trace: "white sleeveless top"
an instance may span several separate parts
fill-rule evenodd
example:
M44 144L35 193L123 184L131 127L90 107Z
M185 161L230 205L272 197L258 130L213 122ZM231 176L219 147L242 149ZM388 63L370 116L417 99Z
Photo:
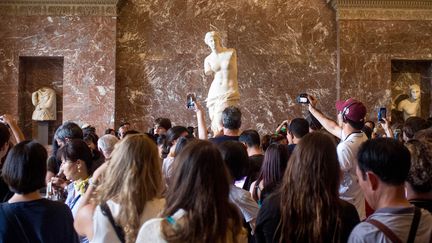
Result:
M99 205L97 206L93 215L93 239L89 242L96 243L107 243L105 242L114 243L121 243L117 236L115 231L107 217L103 215ZM141 219L141 225L150 219L158 217L158 216L163 209L165 204L165 199L154 199L146 203ZM110 199L107 203L115 220L118 217L121 206Z

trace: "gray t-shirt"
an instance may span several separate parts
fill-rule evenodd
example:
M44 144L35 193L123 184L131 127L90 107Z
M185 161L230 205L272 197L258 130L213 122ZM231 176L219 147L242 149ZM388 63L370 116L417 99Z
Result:
M257 218L259 207L258 209L258 204L253 200L249 192L243 189L237 187L231 184L229 198L231 203L235 204L240 210L246 222L248 222L248 223Z
M397 236L404 242L407 242L409 232L413 218L414 212L414 207L405 207L401 208L385 208L379 209L367 219L374 219L384 224ZM375 242L386 243L391 243L390 239L387 238L382 231L381 231L375 226L367 222L363 222L358 224L351 233L348 241L349 243L366 242L377 243ZM429 242L432 235L432 216L427 210L421 210L421 216L416 236L415 241L419 243Z

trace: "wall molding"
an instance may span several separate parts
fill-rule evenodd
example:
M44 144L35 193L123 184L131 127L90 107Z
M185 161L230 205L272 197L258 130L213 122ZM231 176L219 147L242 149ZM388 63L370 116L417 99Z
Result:
M117 16L117 4L118 0L0 0L0 15L13 16L84 16Z
M327 3L331 5L336 11L336 16L338 20L415 20L432 20L432 0L327 0Z

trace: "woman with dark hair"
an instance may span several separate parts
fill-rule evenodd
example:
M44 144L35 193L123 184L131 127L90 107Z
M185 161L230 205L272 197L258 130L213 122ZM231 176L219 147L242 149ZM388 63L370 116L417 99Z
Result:
M336 146L331 137L322 133L310 133L301 139L289 160L280 189L265 200L258 216L256 230L256 242L347 242L350 232L359 221L359 216L354 206L340 199L338 191L341 177L340 166L337 157Z
M257 204L261 206L261 205L266 196L273 192L279 185L281 183L285 170L287 166L288 158L288 151L285 145L281 144L271 144L267 149L265 153L262 167L258 177L256 181L251 184L250 191L253 199L259 203Z
M167 155L163 160L162 171L164 177L170 179L171 175L170 171L172 170L172 164L174 163L174 159L176 155L175 151L177 142L178 142L180 137L185 137L189 134L187 128L182 126L175 126L171 128L167 132L166 136L165 145L164 151L169 151Z
M58 156L62 162L60 169L63 173L68 181L72 181L66 188L67 193L67 197L65 202L71 210L74 217L76 215L79 205L84 194L89 184L89 180L92 173L92 157L91 150L83 140L79 139L70 139L58 152Z
M92 130L88 130L88 132L85 132L84 135L83 139L86 144L87 144L91 151L93 161L91 170L94 171L105 162L105 158L98 148L98 142L99 138Z
M11 199L6 203L0 204L0 242L34 242L55 243L59 242L66 243L78 242L78 238L73 228L73 219L70 210L62 203L51 201L41 198L39 190L45 186L45 181L47 153L44 147L38 143L29 141L25 141L16 145L9 153L3 167L2 175L11 190L15 193Z
M0 173L1 175L1 169L8 153L12 148L13 144L11 142L11 131L14 136L16 141L20 142L24 140L24 136L18 126L16 122L11 115L5 114L0 117ZM8 200L13 194L8 187L0 175L0 201L0 202L4 202Z
M10 147L10 141L9 143L10 137L10 133L8 128L5 124L1 123L0 124L0 172ZM13 194L9 189L7 185L4 181L2 177L0 177L0 202L4 202L8 200Z
M173 186L168 189L165 208L162 214L163 218L152 219L146 222L141 228L136 242L246 242L246 235L241 226L241 220L236 207L229 202L230 180L219 151L215 145L207 141L197 140L188 144L176 159L178 166L174 176Z
M172 179L174 172L175 162L175 158L182 150L182 149L192 140L185 137L179 137L176 142L176 144L174 149L174 153L171 154L173 160L164 160L164 162L162 168L162 173L164 177L167 187L169 187L172 181Z

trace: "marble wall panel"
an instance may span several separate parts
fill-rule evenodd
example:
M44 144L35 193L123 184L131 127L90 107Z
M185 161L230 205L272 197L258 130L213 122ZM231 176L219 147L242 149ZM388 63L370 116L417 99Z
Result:
M340 47L340 68L341 98L347 98L354 96L364 101L369 110L368 117L371 119L376 119L376 111L379 107L384 106L390 111L392 107L392 99L394 95L392 79L392 60L419 60L428 61L432 60L432 45L430 45L430 40L432 36L432 21L398 21L394 20L390 21L346 20L340 20L338 23Z
M98 132L102 132L106 127L113 126L114 121L115 77L116 17L59 17L37 16L21 16L17 17L7 16L0 16L0 78L0 113L11 113L18 116L18 94L19 56L38 57L51 56L64 58L63 81L63 117L58 117L64 121L73 120L80 124L88 123L96 126Z
M206 32L216 30L221 33L225 46L237 49L239 74L238 75L241 97L240 106L244 115L244 128L258 128L262 133L272 131L278 123L285 119L300 116L306 111L305 107L294 103L295 97L302 92L309 92L321 97L322 109L333 115L336 96L336 24L334 11L321 0L297 1L267 0L259 1L237 0L183 0L179 1L141 0L123 1L119 8L119 16L117 26L117 53L116 122L129 121L135 124L135 128L143 131L152 126L152 120L161 116L170 118L175 124L188 125L196 125L196 120L193 114L185 109L186 96L187 92L194 92L201 101L205 99L213 77L203 74L203 60L210 52L203 39Z

